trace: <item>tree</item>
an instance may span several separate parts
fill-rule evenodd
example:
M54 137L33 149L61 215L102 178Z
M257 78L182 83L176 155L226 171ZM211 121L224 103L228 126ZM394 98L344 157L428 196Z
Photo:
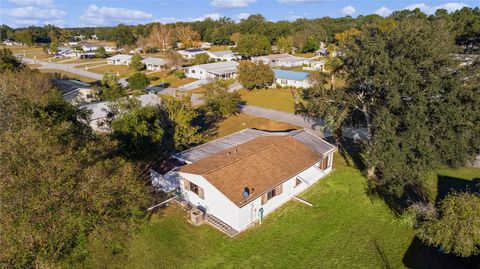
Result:
M48 50L50 54L56 55L58 52L58 44L56 43L50 43Z
M23 30L17 31L15 33L15 38L19 41L28 46L33 46L34 42L34 35L31 29L27 29Z
M120 101L114 104L115 108L116 114L110 124L113 131L113 137L120 142L122 152L130 158L136 159L140 158L144 160L149 159L157 160L166 155L169 149L165 144L165 131L162 127L166 125L167 120L165 114L161 112L159 108L154 106L148 106L142 107L138 100L132 98Z
M129 69L130 68L136 71L140 71L144 69L145 67L144 62L143 64L142 59L140 55L138 54L134 54L131 58L129 65Z
M143 186L139 180L132 164L119 157L113 157L112 149L117 146L106 137L93 136L88 126L79 121L83 117L79 111L65 101L60 93L52 89L47 76L27 70L12 74L6 74L0 77L0 110L8 111L7 118L2 112L1 119L2 125L9 128L0 128L0 197L0 238L2 238L2 250L0 254L0 267L27 268L37 267L41 268L74 267L88 258L91 253L86 243L92 238L100 239L108 252L119 252L133 228L144 217L142 212L147 200Z
M184 48L190 48L194 46L194 44L200 41L200 37L198 33L199 32L194 31L190 26L178 26L174 28L176 38L181 42Z
M245 56L249 57L261 55L265 55L270 53L271 46L269 41L267 37L258 35L247 34L241 36L235 49L235 51Z
M6 48L1 48L0 51L0 73L2 73L8 71L15 71L23 68L24 67L22 63L13 55L12 51Z
M305 44L302 49L302 52L306 53L310 52L314 52L319 49L319 45L318 44L313 38L314 37L308 37Z
M450 55L454 49L450 33L444 22L428 20L422 16L413 15L406 18L390 28L386 28L379 24L370 25L363 28L360 35L347 40L342 58L343 66L336 72L340 76L344 75L346 86L341 89L322 89L322 85L316 85L305 93L306 111L298 111L305 116L314 120L331 118L337 128L355 122L365 126L368 135L364 145L369 183L373 190L382 195L392 206L403 207L415 201L426 199L423 184L425 173L440 165L457 166L463 164L479 151L478 120L474 115L479 115L478 105L480 100L471 93L478 92L478 76L473 75L475 65L465 68L459 68Z
M278 48L281 53L290 53L292 52L293 42L293 38L291 37L281 37L277 40L277 44L276 42Z
M167 51L173 45L174 39L174 33L172 28L162 24L154 24L152 27L150 34L147 39L147 42L149 46L156 47L160 49L162 51Z
M136 72L128 78L128 84L130 88L135 89L142 89L146 88L149 84L150 82L148 76L141 72Z
M96 50L95 55L96 57L101 58L105 58L106 54L106 51L104 47L102 46L101 46Z
M238 32L233 33L230 37L230 41L234 43L236 45L237 45L239 40L241 36L242 35Z
M238 80L242 85L245 88L249 90L268 87L274 83L275 79L274 74L269 65L259 62L257 63L249 61L241 61L238 70Z
M178 98L166 96L162 96L161 110L165 112L169 120L169 125L165 127L174 144L174 148L177 150L183 150L202 141L203 137L200 131L200 127L193 125L193 120L198 116L198 112L192 108L190 98L189 96L182 96Z
M442 248L445 253L452 253L458 256L467 257L480 253L480 195L473 193L454 193L448 195L441 203L439 209L432 214L425 216L425 220L421 220L416 229L418 237L424 242L429 245Z
M167 51L166 57L168 60L168 65L169 65L171 69L178 69L182 68L183 64L185 61L185 59L178 53L174 51L169 51L168 53Z
M208 54L206 53L203 53L195 55L193 62L195 65L204 64L212 62L212 61Z
M223 118L227 116L234 115L240 112L240 106L242 102L241 98L238 92L229 92L229 85L226 81L222 80L216 80L211 83L206 85L206 91L203 98L206 110L210 112L218 118Z
M101 86L97 91L97 96L98 96L100 100L104 100L111 101L115 100L125 95L125 91L124 89L119 83L118 79L116 75L111 73L105 73L103 77L101 82Z

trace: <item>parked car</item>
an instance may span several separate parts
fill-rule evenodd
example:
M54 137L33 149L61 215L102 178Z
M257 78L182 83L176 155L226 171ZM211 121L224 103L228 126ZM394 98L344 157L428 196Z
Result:
M145 88L144 91L148 93L153 93L155 94L160 92L166 88L165 84L163 82L162 84L151 86Z

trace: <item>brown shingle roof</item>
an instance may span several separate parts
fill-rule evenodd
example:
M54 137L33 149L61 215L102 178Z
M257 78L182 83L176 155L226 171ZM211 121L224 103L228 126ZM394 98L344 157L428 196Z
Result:
M214 186L239 207L258 197L267 191L288 179L303 171L322 159L322 155L308 147L291 136L265 136L253 139L253 140L202 159L194 163L181 168L180 172L202 175ZM250 197L247 201L243 201L242 193L247 186L251 191Z

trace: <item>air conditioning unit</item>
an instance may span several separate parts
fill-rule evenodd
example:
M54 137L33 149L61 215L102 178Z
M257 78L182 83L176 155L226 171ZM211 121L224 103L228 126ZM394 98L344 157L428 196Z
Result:
M204 216L202 211L196 208L191 211L191 222L195 225L197 226L202 224L204 219Z

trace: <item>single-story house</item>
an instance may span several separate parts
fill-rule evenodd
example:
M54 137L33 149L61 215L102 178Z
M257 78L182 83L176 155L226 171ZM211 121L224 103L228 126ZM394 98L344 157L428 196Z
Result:
M143 64L144 63L147 70L156 71L162 70L160 69L168 64L168 61L164 59L160 58L152 57L147 57L142 60Z
M211 48L213 44L209 42L202 42L204 41L200 42L194 46L199 47L203 49L209 49Z
M283 87L284 87L307 88L311 86L311 85L308 79L309 73L305 72L291 71L289 70L273 69L275 77L275 83L278 84Z
M262 62L266 64L268 64L275 67L294 67L298 66L307 65L310 59L306 58L293 56L289 54L283 53L281 54L274 54L266 55L262 56L252 57L252 61L257 62Z
M197 65L185 68L185 74L187 77L199 79L230 78L236 77L237 69L239 63L234 61L227 61L225 62L220 62L205 64Z
M250 226L261 221L266 216L287 202L291 199L302 200L296 196L310 187L326 175L332 171L333 157L336 148L312 132L304 130L297 130L289 132L270 132L253 129L246 129L239 132L190 149L175 155L176 158L189 164L181 167L178 172L180 182L181 198L204 212L205 220L225 232L233 236L246 229Z
M309 61L308 65L303 67L302 69L307 70L319 70L323 72L325 71L325 61L321 60L311 60L313 61Z
M199 48L195 48L191 49L179 50L178 52L183 58L188 59L194 59L196 55L204 53L207 53L207 51L203 49Z
M239 60L241 59L241 55L230 50L226 50L224 51L213 51L215 52L208 51L207 53L211 59L213 59L217 61L232 61Z
M328 54L328 52L326 48L320 48L320 49L315 51L315 55L318 56L327 56Z
M70 103L74 105L78 105L86 103L92 102L94 97L94 92L90 84L82 82L77 80L69 79L53 79L53 83L58 89L62 94L65 100Z
M101 102L96 102L87 104L80 106L80 108L88 110L92 113L88 122L92 129L97 132L110 132L109 126L105 122L110 112L109 102L103 101ZM140 101L141 106L155 106L161 104L161 100L156 94L150 93L134 97Z
M90 44L85 44L81 45L82 50L85 52L92 52L98 50L99 46Z
M22 43L21 42L13 41L8 39L4 39L6 40L2 41L2 44L7 46L22 45Z
M107 53L111 53L119 51L118 50L116 46L102 45Z
M87 52L81 51L71 50L62 54L61 56L65 57L78 59L87 58L94 58L95 56L95 52Z
M127 65L129 64L132 57L131 55L122 54L118 54L111 57L107 58L107 62L108 64L123 65Z

